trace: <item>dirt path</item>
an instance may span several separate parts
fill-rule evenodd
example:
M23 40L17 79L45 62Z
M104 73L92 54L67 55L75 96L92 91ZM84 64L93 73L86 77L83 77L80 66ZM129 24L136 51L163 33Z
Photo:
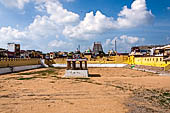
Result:
M64 73L65 69L48 68L46 69L40 69L22 72L22 73L9 74L0 76L0 112L5 113L124 113L149 112L161 112L166 113L170 112L169 110L170 104L169 97L170 99L170 77L165 76L163 77L158 76L151 73L142 72L123 68L89 68L90 78L74 78L76 79L63 78Z

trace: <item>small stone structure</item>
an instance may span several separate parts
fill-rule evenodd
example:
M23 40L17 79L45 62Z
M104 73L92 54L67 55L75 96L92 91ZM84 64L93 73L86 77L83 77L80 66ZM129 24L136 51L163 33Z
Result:
M88 77L88 72L87 63L87 59L67 59L67 69L65 75L65 77ZM80 66L79 67L75 67L78 66L76 64L78 61ZM83 65L84 63L84 67Z

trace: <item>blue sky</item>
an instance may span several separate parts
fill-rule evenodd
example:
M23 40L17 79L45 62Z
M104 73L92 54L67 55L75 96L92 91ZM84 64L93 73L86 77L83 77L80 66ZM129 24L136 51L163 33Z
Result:
M20 43L22 49L33 49L40 50L45 52L54 51L74 51L81 44L81 50L83 51L88 48L92 48L93 41L98 41L102 42L103 47L106 52L110 49L114 49L114 41L117 40L119 52L125 52L129 51L132 46L140 45L157 44L166 44L170 43L170 0L105 0L13 0L11 3L11 0L0 0L0 43L0 48L7 48L7 43L11 42Z

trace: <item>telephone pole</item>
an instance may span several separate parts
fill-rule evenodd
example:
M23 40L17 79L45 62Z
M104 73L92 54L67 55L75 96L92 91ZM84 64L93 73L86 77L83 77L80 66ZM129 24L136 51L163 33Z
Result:
M115 51L117 51L117 47L116 43L117 43L115 39Z

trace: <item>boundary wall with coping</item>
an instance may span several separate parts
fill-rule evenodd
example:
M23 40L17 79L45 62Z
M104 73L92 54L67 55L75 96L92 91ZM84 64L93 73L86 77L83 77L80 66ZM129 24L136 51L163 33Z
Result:
M36 65L40 65L41 63L40 59L38 58L25 59L17 58L0 58L0 68L9 67L21 66Z

